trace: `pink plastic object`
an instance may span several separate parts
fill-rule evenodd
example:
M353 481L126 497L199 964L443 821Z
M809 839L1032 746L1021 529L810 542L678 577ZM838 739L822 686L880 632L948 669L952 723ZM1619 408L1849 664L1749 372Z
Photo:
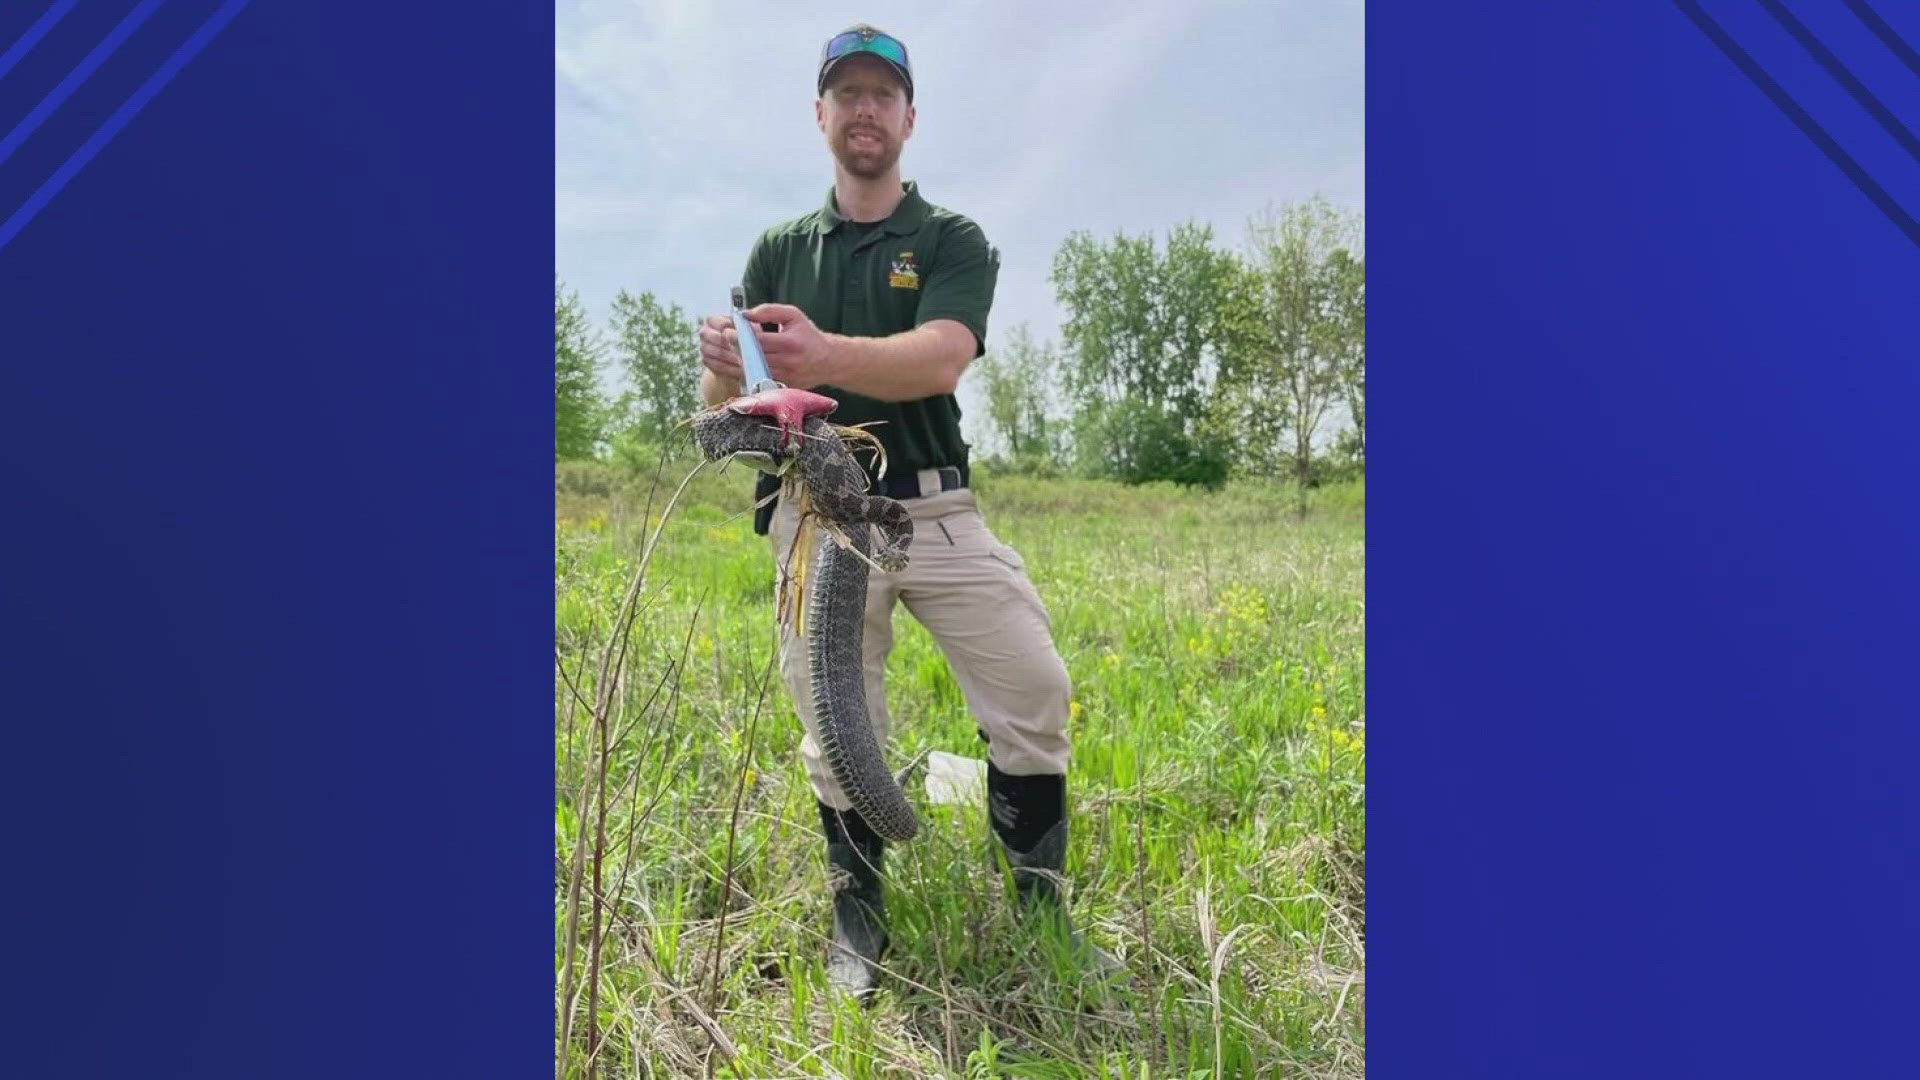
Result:
M777 387L728 401L727 408L738 414L771 418L781 432L783 449L789 452L797 451L802 439L806 419L811 416L825 416L834 411L838 403L831 398L807 390L790 387Z

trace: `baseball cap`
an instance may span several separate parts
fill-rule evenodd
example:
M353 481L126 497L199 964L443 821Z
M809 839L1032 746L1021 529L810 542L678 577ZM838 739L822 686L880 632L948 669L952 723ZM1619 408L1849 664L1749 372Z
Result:
M886 61L905 83L908 102L913 100L913 78L906 48L902 42L870 25L861 22L829 39L823 48L816 89L817 93L823 94L830 72L842 60L857 53L868 53Z

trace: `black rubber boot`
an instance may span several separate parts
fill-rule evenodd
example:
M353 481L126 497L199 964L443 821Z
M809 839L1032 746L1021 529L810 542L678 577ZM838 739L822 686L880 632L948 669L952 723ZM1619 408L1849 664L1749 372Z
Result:
M1074 929L1062 892L1068 837L1065 776L1059 775L1014 776L1003 772L989 760L987 772L988 803L993 830L1010 867L1021 909L1026 915L1047 918L1063 934L1084 964L1098 971L1120 971L1117 960L1089 943Z
M830 885L833 891L833 939L827 963L828 980L836 989L865 998L877 988L878 964L890 941L886 930L882 870L885 843L854 810L839 811L821 802L818 807L827 845Z

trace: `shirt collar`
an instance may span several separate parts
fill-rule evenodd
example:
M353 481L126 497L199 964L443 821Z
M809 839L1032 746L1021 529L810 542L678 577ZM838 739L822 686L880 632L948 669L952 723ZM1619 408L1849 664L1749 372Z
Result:
M903 236L917 231L924 222L929 212L929 205L919 193L916 180L903 183L904 196L883 224L884 232ZM838 211L833 190L829 188L816 231L823 235L830 233L846 220Z

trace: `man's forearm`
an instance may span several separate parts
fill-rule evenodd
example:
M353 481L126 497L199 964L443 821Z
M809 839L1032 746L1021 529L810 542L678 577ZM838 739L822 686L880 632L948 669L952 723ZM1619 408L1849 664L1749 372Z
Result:
M706 406L715 407L739 395L742 391L737 381L721 377L711 370L702 368L700 382L700 393Z
M955 323L956 331L927 326L882 338L853 337L835 334L825 334L831 346L830 377L824 382L881 401L911 401L954 392L973 354L971 332Z

